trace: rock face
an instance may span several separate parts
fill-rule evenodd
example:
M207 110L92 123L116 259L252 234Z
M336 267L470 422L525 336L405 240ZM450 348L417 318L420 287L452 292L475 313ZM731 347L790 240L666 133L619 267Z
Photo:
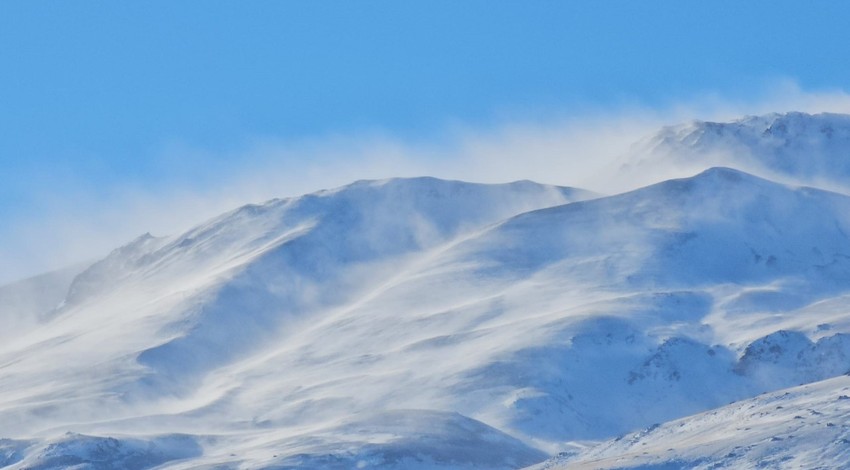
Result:
M358 182L342 188L240 208L176 236L160 238L145 234L90 266L51 282L51 306L26 309L30 294L16 285L0 288L0 300L15 298L1 314L16 321L14 331L0 347L0 438L0 462L12 468L218 467L279 468L517 468L535 464L562 450L571 453L545 465L596 465L636 451L635 445L662 446L652 438L692 414L694 432L710 425L705 410L728 410L724 433L731 433L733 417L769 426L748 410L767 406L763 393L812 383L787 406L803 407L806 399L828 404L827 393L850 368L850 197L821 189L791 186L735 169L719 167L610 196L528 182L486 185L422 178ZM819 159L831 166L848 134L847 117L788 114L745 119L731 124L700 123L662 131L654 144L676 158L713 154L718 146L763 149L740 159L742 168L755 161L777 173L818 179L809 161L782 165L770 159ZM721 459L682 440L682 452L656 453L658 465L689 468ZM737 465L765 458L770 451L754 440L750 452L734 451ZM573 443L601 439L601 445L575 454ZM839 418L846 408L825 406L814 410ZM610 439L642 428L627 441ZM649 456L634 465L656 465Z

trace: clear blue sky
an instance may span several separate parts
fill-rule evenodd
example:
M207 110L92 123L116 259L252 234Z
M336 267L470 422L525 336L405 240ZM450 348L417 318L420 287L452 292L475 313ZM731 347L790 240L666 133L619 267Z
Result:
M427 139L452 123L483 127L508 117L535 118L627 103L658 107L698 93L714 93L733 98L753 93L775 79L792 79L805 89L849 89L850 85L850 2L838 1L472 1L28 1L0 1L0 225L14 223L19 212L39 210L35 193L47 187L57 191L69 180L103 190L105 199L111 189L126 183L147 186L193 180L192 166L162 165L163 149L176 143L213 153L238 149L254 138L290 139L378 131L407 138ZM240 162L209 162L218 165L236 165Z

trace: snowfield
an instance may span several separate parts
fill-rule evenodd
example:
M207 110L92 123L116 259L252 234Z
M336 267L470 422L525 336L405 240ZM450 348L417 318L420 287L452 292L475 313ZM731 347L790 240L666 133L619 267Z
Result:
M628 157L622 173L686 159L695 172L611 196L529 182L488 185L424 178L363 181L332 190L242 207L173 237L141 236L94 263L0 287L0 466L17 469L84 468L335 468L418 469L603 468L841 468L849 457L850 339L850 197L841 192L850 171L850 116L788 114L662 129Z

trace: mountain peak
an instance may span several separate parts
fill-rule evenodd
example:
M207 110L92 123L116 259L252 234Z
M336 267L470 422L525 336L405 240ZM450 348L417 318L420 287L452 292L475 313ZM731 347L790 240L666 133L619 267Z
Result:
M821 113L813 114L793 111L781 113L774 112L762 115L750 115L729 121L716 121L694 120L684 124L665 126L651 140L676 139L685 141L685 136L698 136L710 134L720 135L728 133L739 134L746 132L765 138L773 136L792 136L807 132L815 131L823 133L827 137L831 137L836 129L850 128L850 115L833 113Z
M825 187L834 190L848 191L848 180L850 170L850 115L828 113L810 114L799 112L787 112L745 117L728 122L694 121L684 124L665 127L655 134L637 144L620 169L621 177L640 180L644 183L653 175L681 176L696 173L706 168L722 166L733 168L770 179L784 182Z

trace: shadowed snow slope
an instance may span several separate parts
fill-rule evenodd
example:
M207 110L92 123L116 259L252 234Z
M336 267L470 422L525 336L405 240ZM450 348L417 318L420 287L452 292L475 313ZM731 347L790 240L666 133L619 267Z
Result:
M607 197L528 182L482 185L425 178L359 182L339 189L237 209L179 236L163 238L144 235L89 267L72 281L63 303L48 312L19 310L3 314L29 319L0 346L0 435L4 464L26 469L78 464L82 468L520 468L590 440L601 440L723 406L763 406L758 394L816 382L798 396L838 384L850 365L850 197L813 188L786 186L729 168L713 168L698 174ZM721 454L684 450L653 468L680 468ZM613 459L634 449L605 444L584 450L577 460ZM753 451L734 463L758 461L770 450L753 440ZM843 417L843 406L828 412Z

